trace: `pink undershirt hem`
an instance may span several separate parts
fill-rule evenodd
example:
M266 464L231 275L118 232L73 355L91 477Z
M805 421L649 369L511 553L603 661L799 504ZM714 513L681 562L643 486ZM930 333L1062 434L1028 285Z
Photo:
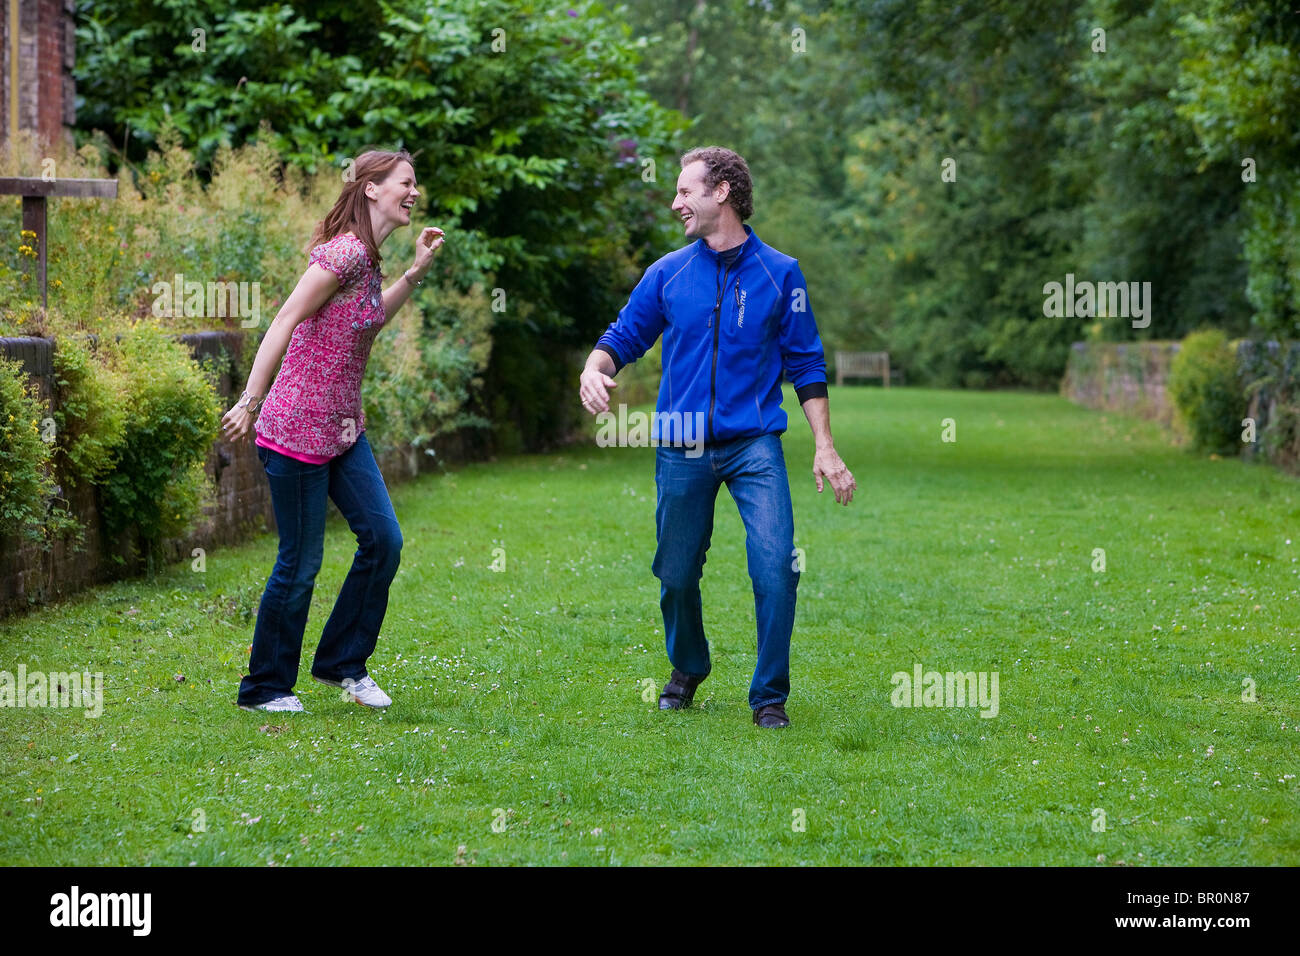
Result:
M291 458L310 464L324 464L331 461L331 456L312 455L291 450L264 439L260 434L256 436L255 444Z

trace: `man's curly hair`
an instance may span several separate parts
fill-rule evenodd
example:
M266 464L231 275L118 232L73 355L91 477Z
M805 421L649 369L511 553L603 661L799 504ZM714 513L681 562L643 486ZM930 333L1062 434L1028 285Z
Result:
M706 166L704 180L706 188L712 190L725 180L729 185L728 204L732 205L742 222L753 215L752 181L746 161L737 153L724 147L709 146L692 149L682 155L680 163L682 168L696 161L703 161Z

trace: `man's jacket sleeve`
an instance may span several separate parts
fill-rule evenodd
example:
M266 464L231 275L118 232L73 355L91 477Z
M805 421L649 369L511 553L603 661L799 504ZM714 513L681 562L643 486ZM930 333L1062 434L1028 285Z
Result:
M627 303L597 342L596 348L607 352L615 362L615 373L625 365L638 360L652 347L664 329L665 321L661 305L659 284L660 270L652 267L642 278L632 292Z
M783 309L780 328L779 342L785 374L795 388L798 399L801 404L811 398L826 397L828 393L824 353L811 308L804 276L796 263L787 271L783 292Z

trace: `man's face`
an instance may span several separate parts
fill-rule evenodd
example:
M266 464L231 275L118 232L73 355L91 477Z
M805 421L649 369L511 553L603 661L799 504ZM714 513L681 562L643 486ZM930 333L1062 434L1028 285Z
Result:
M683 168L678 178L676 196L671 208L682 219L684 226L684 235L689 238L708 238L718 227L722 208L730 187L722 182L712 190L707 189L705 182L706 164L700 159Z

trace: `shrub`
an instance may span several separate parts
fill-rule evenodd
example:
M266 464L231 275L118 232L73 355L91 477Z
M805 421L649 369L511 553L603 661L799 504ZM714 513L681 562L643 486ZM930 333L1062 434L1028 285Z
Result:
M25 370L20 362L0 359L0 536L11 536L48 543L51 536L77 528L76 521L64 508L50 507L51 500L58 496L59 490L50 474L52 445L44 439L41 426L45 411L39 397L27 382Z
M362 390L369 438L378 453L392 448L419 447L437 436L466 426L485 427L488 420L467 411L471 396L479 391L491 351L492 312L488 298L479 285L464 294L444 284L420 293L376 340L368 364Z
M83 482L93 483L112 470L125 430L125 384L113 370L96 361L87 337L68 335L57 340L53 358L56 385L59 393L58 410L55 414L58 437L57 451L62 457L62 473L71 486Z
M1223 454L1236 454L1245 404L1235 352L1221 330L1211 329L1192 333L1185 338L1171 365L1168 385L1170 397L1196 449Z
M125 423L112 466L100 485L101 514L108 534L116 535L135 524L152 563L164 537L180 535L191 529L208 497L209 483L203 468L210 446L217 436L220 416L219 399L208 372L193 361L186 347L151 323L137 323L114 344L106 335L99 345L126 386L122 412Z

